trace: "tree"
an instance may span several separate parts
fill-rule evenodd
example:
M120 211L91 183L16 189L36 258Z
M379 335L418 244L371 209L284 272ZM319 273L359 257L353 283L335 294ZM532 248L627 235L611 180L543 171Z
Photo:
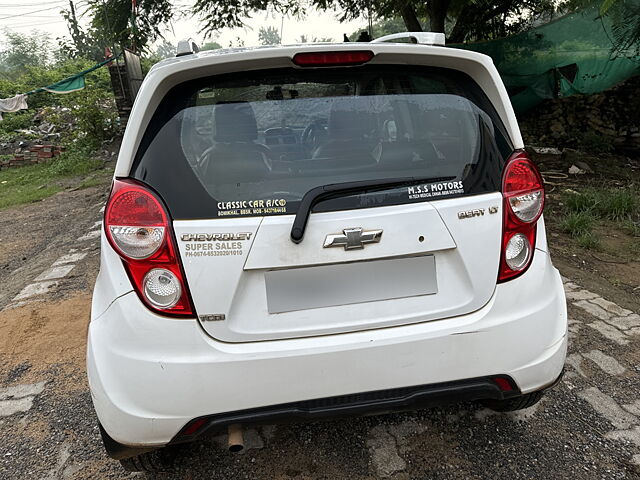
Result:
M266 27L260 27L258 34L260 45L277 45L281 43L281 39L279 31L276 27L270 26Z
M48 34L35 30L28 34L24 34L5 29L4 28L5 46L0 52L0 71L18 74L25 72L30 66L39 66L43 67L49 65L52 59L51 42Z
M214 41L210 41L206 43L200 48L203 51L210 50L214 50L222 48L222 46L218 43Z
M77 15L72 2L69 10L62 12L66 19L74 46L79 53L86 55L87 45L103 51L104 47L117 45L139 51L146 51L153 42L161 37L161 27L168 24L178 12L174 6L172 0L138 0L134 12L131 0L86 0L86 8L82 14L90 17L89 26L85 32L78 24Z
M636 2L628 2L624 0L604 0L600 9L600 14L610 16L612 21L612 31L614 39L614 48L617 54L634 56L635 57L640 54L640 5Z
M160 60L173 57L176 55L176 47L173 43L163 40L163 42L158 45L152 55Z
M495 0L322 0L312 0L308 3L299 2L294 0L197 0L193 8L205 26L203 30L209 32L228 27L239 27L244 25L243 21L254 13L268 10L279 14L302 15L306 5L322 10L342 11L341 20L351 20L359 18L365 13L374 17L385 19L402 18L406 31L423 31L422 19L428 20L429 31L448 33L449 41L454 43L475 40L489 39L515 33L528 26L533 18L555 12L560 5L571 0Z
M333 40L332 38L328 37L316 37L314 36L310 37L304 34L303 34L295 41L298 43L321 43L332 42Z

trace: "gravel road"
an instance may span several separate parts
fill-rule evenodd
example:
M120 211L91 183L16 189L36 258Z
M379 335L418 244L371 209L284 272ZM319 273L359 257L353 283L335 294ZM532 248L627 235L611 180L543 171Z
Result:
M216 438L180 448L178 467L174 473L147 477L173 479L514 479L640 479L640 319L634 298L624 302L625 292L616 293L617 304L608 301L610 290L586 290L567 278L570 325L570 354L564 379L537 405L520 413L496 414L476 404L461 404L442 409L302 425L264 427L247 431L247 448L243 454L229 454L224 448L224 438ZM84 350L92 287L98 268L98 240L100 209L106 195L105 186L58 194L42 202L0 212L0 447L0 479L100 479L147 478L140 474L127 474L103 453L84 373Z

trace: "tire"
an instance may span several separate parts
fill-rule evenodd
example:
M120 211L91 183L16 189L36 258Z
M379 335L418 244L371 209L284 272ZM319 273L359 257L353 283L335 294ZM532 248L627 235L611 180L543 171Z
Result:
M159 473L170 471L174 462L174 456L169 454L171 453L164 448L144 453L131 457L119 460L124 470L130 472L136 472Z
M508 412L520 410L528 408L534 405L540 401L544 394L544 391L540 390L540 391L533 392L516 397L504 400L487 400L482 403L487 407L492 410L500 412Z

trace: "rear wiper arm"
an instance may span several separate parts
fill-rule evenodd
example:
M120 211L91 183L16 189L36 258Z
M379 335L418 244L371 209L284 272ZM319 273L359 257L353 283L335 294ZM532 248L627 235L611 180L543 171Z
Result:
M361 181L332 184L316 187L308 191L303 197L294 220L290 235L291 240L296 244L301 242L303 238L310 213L313 207L319 202L330 199L349 195L357 193L365 193L418 184L452 180L456 178L454 175L447 177L426 178L422 177L410 177L387 179L367 180Z

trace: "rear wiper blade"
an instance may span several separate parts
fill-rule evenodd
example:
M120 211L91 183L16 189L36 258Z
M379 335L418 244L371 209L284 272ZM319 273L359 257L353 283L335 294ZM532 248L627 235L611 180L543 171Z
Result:
M428 178L420 177L410 177L387 179L367 180L361 181L332 184L316 187L308 191L303 197L294 220L290 235L291 240L296 244L301 242L303 238L310 213L313 207L318 203L325 200L346 196L357 193L365 193L418 184L454 180L455 176Z

